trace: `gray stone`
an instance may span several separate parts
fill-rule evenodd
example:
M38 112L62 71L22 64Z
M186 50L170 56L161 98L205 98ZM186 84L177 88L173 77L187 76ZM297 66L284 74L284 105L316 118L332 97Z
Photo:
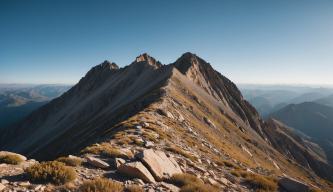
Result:
M6 187L6 186L0 183L0 191L3 191Z
M119 167L126 162L124 159L120 158L115 158L114 161L114 165L117 169Z
M96 167L104 169L109 167L109 164L99 159L94 157L93 157L90 156L86 157L87 162L92 165Z
M9 182L9 181L5 179L1 179L1 182L0 183L3 184L8 184Z
M145 166L140 162L133 162L129 163L126 163L119 166L118 170L119 172L128 176L141 179L146 182L153 183L155 183L155 179L154 178Z
M180 188L172 184L167 183L163 182L161 182L161 185L165 188L171 191L172 192L179 192L180 190Z
M147 149L140 153L138 156L141 160L147 167L150 171L157 181L162 181L162 180L170 178L173 174L182 173L182 171L177 162L171 157L168 158L163 151L156 151L152 149Z

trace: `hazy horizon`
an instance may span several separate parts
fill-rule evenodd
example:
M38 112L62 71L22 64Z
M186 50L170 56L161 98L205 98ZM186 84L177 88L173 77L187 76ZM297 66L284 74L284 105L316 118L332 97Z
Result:
M146 52L165 64L173 62L185 52L191 51L211 63L214 68L237 84L322 85L329 86L333 85L333 78L331 78L333 55L333 1L324 0L318 1L265 1L261 0L249 1L170 1L166 2L147 0L139 2L135 1L68 1L0 1L0 22L1 26L0 35L0 83L39 84L75 84L84 76L89 69L105 60L110 60L123 67L129 64L140 54Z

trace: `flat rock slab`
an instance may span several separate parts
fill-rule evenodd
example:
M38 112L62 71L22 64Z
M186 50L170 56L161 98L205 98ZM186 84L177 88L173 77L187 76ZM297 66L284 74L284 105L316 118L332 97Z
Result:
M0 183L0 191L3 191L6 187L6 186Z
M87 157L86 158L87 162L92 165L96 167L104 169L109 167L111 166L107 163L99 159L94 157L89 156Z
M15 155L19 157L22 161L26 161L28 159L26 157L20 154L15 153L6 151L0 151L0 156L13 155Z
M294 178L282 177L278 182L279 185L288 192L293 192L308 191L310 190L309 186L305 184L300 181L293 179Z
M138 162L132 162L123 164L118 167L118 171L121 173L131 177L142 179L143 181L151 183L155 183L155 180L151 173L149 171L141 162L137 161Z
M152 149L147 149L140 153L138 156L141 160L147 167L157 181L162 181L163 179L167 179L171 177L174 174L182 173L182 171L180 167L176 161L172 158L168 158L164 152L162 151L156 151Z

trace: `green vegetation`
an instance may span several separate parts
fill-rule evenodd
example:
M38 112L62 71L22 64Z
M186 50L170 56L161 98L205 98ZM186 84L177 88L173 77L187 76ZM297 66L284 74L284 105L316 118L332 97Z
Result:
M216 192L219 190L214 187L213 186L204 184L200 179L193 175L189 174L175 174L167 181L181 188L181 192Z
M46 183L50 182L56 184L64 184L74 180L76 177L76 173L74 169L65 165L66 164L56 161L50 161L48 162L41 162L43 163L33 165L25 170L25 171L30 179L31 180L35 182L39 182Z
M115 182L111 180L104 178L98 178L91 181L87 181L85 182L80 186L78 191L81 192L123 192L124 188L122 184L118 182Z
M61 162L67 165L68 166L74 166L72 167L80 166L82 164L82 160L79 158L73 158L65 157L61 157L57 159L56 160L56 161Z
M23 160L17 155L13 154L10 154L6 155L0 156L0 163L11 164L15 165L20 164Z

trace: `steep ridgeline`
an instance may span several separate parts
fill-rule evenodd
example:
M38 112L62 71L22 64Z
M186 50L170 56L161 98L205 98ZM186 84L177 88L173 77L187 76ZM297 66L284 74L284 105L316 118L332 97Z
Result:
M174 63L167 65L162 64L146 54L140 55L133 63L126 67L120 68L115 64L107 61L91 69L80 82L64 94L30 115L16 127L11 128L1 135L0 148L25 154L38 159L52 159L65 154L78 154L86 147L108 146L129 150L135 154L148 148L163 151L169 156L173 156L180 166L183 172L194 174L201 178L206 182L238 191L249 191L257 187L251 183L245 174L256 174L266 177L275 177L288 176L304 182L308 185L325 189L329 186L317 176L328 177L312 165L326 167L320 156L307 156L289 159L287 154L296 152L292 150L285 151L278 145L280 136L275 136L279 133L275 123L265 123L254 108L245 100L234 83L213 69L210 64L192 53L185 53ZM301 142L293 142L294 136L288 136L289 132L285 131L287 139L281 136L289 147L301 149L308 153L308 148ZM315 162L305 166L304 162Z
M106 61L99 65L92 68L80 82L60 97L54 100L40 109L33 113L16 127L10 129L5 133L1 135L1 147L31 155L37 158L52 158L62 153L71 152L83 146L100 135L103 130L113 125L122 119L125 119L139 110L147 103L152 102L148 99L157 99L159 92L155 92L154 89L161 87L170 74L171 69L167 66L162 67L162 65L147 55L141 55L129 66L121 69L114 63ZM154 95L146 100L145 95Z

